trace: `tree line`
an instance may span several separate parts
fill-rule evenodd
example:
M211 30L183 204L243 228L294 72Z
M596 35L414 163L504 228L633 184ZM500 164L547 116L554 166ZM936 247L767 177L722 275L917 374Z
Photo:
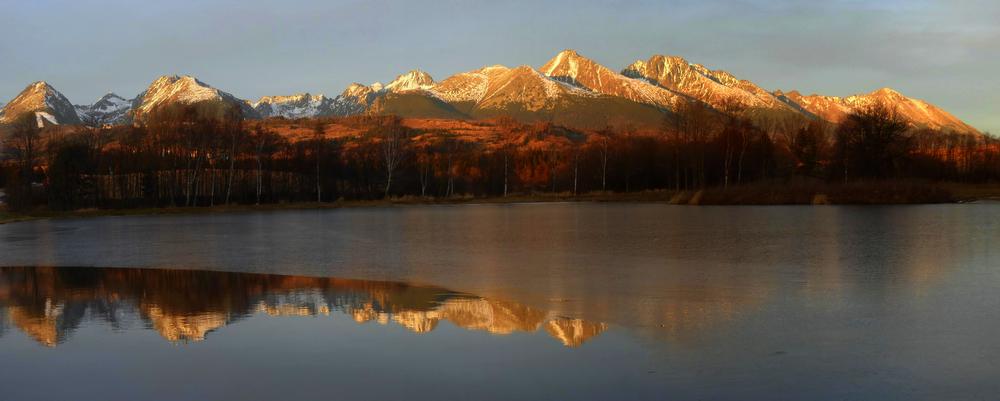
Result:
M843 123L835 125L819 121L804 121L765 128L736 106L724 113L699 105L684 107L655 130L640 130L628 127L581 131L547 123L524 124L505 117L491 122L491 136L471 138L445 129L413 129L396 116L361 116L296 121L311 134L294 140L274 130L268 122L244 120L239 111L216 105L177 105L156 110L137 124L100 129L80 127L44 134L32 113L21 117L5 128L0 178L10 209L23 210L41 206L56 209L198 206L377 199L399 197L494 197L548 193L572 194L658 190L695 190L708 187L727 188L754 183L804 179L830 183L917 178L938 181L987 182L1000 178L1000 142L990 137L912 128L893 108L877 103L849 115ZM340 135L330 130L345 126L358 127L360 134Z

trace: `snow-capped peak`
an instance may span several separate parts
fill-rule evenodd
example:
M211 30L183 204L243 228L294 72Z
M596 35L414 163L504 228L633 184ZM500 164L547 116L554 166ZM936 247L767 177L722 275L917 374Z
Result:
M37 81L28 86L33 90L50 90L51 86L45 81Z
M147 112L159 105L168 102L177 102L189 104L196 103L201 101L221 99L223 94L218 90L190 76L169 75L160 77L154 81L144 93L140 95L141 101L138 110L142 112Z
M372 87L355 82L351 84L341 93L340 97L349 97L358 98L367 96L376 90Z
M610 69L580 54L574 50L563 50L540 69L544 75L558 81L564 82L593 93L623 98L637 102L651 105L664 109L673 109L682 99L679 95L667 89L656 86L645 80L631 78Z
M427 90L432 89L435 83L433 79L428 73L418 70L413 70L399 76L389 84L385 86L385 90L393 92L400 92L414 90Z
M287 96L266 96L262 97L255 102L250 103L255 108L263 104L272 104L298 102L312 102L314 103L321 102L328 98L322 94L313 95L309 93L301 93Z
M266 96L251 104L251 105L258 115L264 118L280 116L287 118L299 118L323 116L332 114L334 99L328 98L322 94L314 95L307 93L301 93L296 95L284 96Z
M110 92L103 96L91 106L92 108L104 111L121 109L131 106L131 100L128 100L114 93Z
M238 108L247 118L254 116L254 111L250 104L226 92L217 89L189 75L166 75L158 78L142 93L137 97L132 113L134 117L139 118L162 105L171 104L184 104L189 105L207 102L220 102L234 108Z
M34 113L40 124L78 124L80 120L74 107L66 97L45 81L38 81L29 85L5 106L0 116L0 123L6 123L26 113Z
M711 70L703 65L691 63L685 59L677 56L655 55L646 60L635 61L623 71L623 75L633 78L638 78L697 100L716 108L724 108L734 102L746 108L757 109L769 109L785 111L792 111L787 103L783 102L767 91L748 81L742 80L723 70Z
M133 105L133 100L128 100L121 97L114 93L110 92L99 98L94 104L82 106L80 105L75 106L77 114L82 122L88 125L95 126L100 126L118 124L124 123L128 121L128 113L131 109Z
M449 102L471 102L478 103L486 94L492 80L510 71L510 68L497 64L498 65L485 66L477 70L457 74L437 83L431 91L436 97Z
M543 74L551 77L555 75L574 79L578 76L581 63L593 63L590 60L579 55L577 51L571 49L567 49L559 53L542 68Z
M899 92L891 88L887 87L883 87L875 91L870 94L872 96L877 96L884 97L890 99L898 99L905 98L905 96Z
M510 68L506 66L498 64L486 66L477 71L481 73L487 74L495 72L502 72L510 70Z
M139 107L144 111L148 111L150 108L168 100L176 100L185 103L194 103L199 101L215 99L221 97L220 91L190 76L183 76L174 75L170 76L162 76L153 82L144 94L143 99L143 104Z

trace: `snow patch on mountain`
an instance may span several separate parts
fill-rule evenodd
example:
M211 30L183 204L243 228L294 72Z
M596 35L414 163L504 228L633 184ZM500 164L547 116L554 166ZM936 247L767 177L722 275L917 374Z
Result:
M539 71L529 66L520 66L502 72L489 77L486 92L476 105L481 108L501 109L511 106L516 106L528 111L536 111L553 108L559 102L572 97L581 98L597 97L597 94L566 82L556 80L544 75Z
M323 95L313 95L306 93L289 96L266 96L250 104L262 118L266 118L279 116L292 119L314 117L326 115L330 114L333 100Z
M477 103L485 97L491 79L510 70L509 68L501 65L496 65L484 67L474 71L457 74L437 84L431 91L439 98L448 102L472 102Z
M134 100L128 100L114 93L108 93L90 105L76 105L75 108L79 117L83 123L90 126L99 127L107 125L120 125L128 122L130 112L132 108Z
M59 125L58 120L52 115L46 112L38 111L40 112L35 112L36 122L38 128L42 128L49 125Z

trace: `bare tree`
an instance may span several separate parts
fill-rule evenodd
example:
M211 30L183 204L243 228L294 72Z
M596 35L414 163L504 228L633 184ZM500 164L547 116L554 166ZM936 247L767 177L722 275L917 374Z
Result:
M573 194L578 196L579 180L579 173L581 153L581 144L577 142L572 142L571 145L572 149L573 171Z
M686 157L687 165L685 173L686 188L704 187L706 183L706 145L708 140L716 130L718 125L719 115L703 103L688 102L681 104L676 112L676 120L677 132L687 153Z
M410 139L408 129L396 118L390 118L389 120L382 123L375 131L381 150L382 161L386 179L384 190L384 197L388 198L395 172L405 157L408 143Z
M817 174L820 161L826 147L826 140L824 136L824 130L823 123L816 121L812 121L804 127L798 129L789 146L790 152L795 159L796 166L795 167L798 172L807 176L812 176Z
M455 160L456 154L459 148L457 140L449 136L445 141L443 145L445 156L445 160L446 164L445 168L446 180L446 185L445 196L449 198L454 195Z
M16 176L18 182L11 186L9 194L11 206L15 208L25 208L30 207L32 198L32 185L36 158L38 157L37 152L40 140L40 124L35 114L30 112L16 116L10 126L10 134L6 145L14 154L18 165Z
M508 117L502 117L497 121L498 133L498 147L501 154L503 166L503 188L502 193L503 197L507 197L509 190L509 178L511 167L513 157L516 151L516 145L519 139L519 136L522 125L512 118Z
M237 107L232 107L227 112L222 122L224 131L228 134L229 144L229 149L228 153L229 163L225 201L226 205L230 204L233 182L235 163L238 153L238 146L242 141L245 136L245 133L242 125L243 119L242 111Z
M504 143L500 151L502 155L503 161L503 189L502 193L503 197L507 197L509 190L509 176L512 153L513 153L513 145L509 143Z
M739 150L740 153L740 170L742 167L742 152L744 152L749 142L747 138L747 126L752 125L745 117L745 107L740 103L734 100L728 100L723 102L720 108L725 115L725 125L719 134L722 148L723 148L723 187L728 188L736 155Z
M910 126L894 107L880 102L876 102L851 113L841 125L838 131L839 148L843 151L842 158L845 170L844 179L848 179L848 165L854 173L864 177L885 178L898 171L903 159L909 155L910 142L906 134Z
M420 197L426 197L428 186L433 175L435 159L435 150L433 145L428 143L424 143L419 146L416 157L416 165L420 188Z
M280 147L281 137L265 128L259 122L255 127L251 138L254 148L254 154L256 165L256 174L255 178L256 184L256 203L258 206L261 202L263 188L263 165L265 160L269 160L278 149Z
M326 123L322 120L316 120L316 121L313 127L313 132L315 167L316 190L317 198L317 202L322 202L321 162L326 144Z
M611 137L613 132L610 127L596 133L597 137L597 148L600 156L601 174L601 192L607 192L607 178L609 157Z

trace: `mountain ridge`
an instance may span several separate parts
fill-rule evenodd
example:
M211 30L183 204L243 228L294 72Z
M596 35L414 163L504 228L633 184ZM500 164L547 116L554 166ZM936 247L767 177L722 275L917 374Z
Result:
M812 94L807 96L795 91L783 92L779 90L774 92L780 98L788 99L813 114L827 121L838 123L842 122L851 111L878 102L893 105L898 113L917 128L940 129L951 129L959 132L974 133L980 133L977 129L944 110L923 100L908 97L891 88L884 87L874 91L843 97Z
M493 65L455 74L438 81L422 70L414 69L399 75L387 84L351 84L335 97L305 93L281 96L263 96L254 101L244 100L188 75L165 75L154 80L146 89L130 100L110 92L90 105L75 105L44 81L35 82L0 108L0 123L9 123L15 114L35 112L40 125L77 124L96 126L128 124L145 118L153 109L171 104L218 104L228 108L236 108L247 118L302 118L394 113L406 117L479 119L508 115L524 121L546 121L597 128L612 124L657 125L670 118L684 105L701 104L723 113L753 112L785 114L811 120L819 119L838 124L850 113L875 102L883 102L895 108L916 128L927 128L981 135L979 130L937 106L923 100L908 97L890 88L844 97L802 94L796 91L766 90L749 80L742 79L724 70L712 69L677 56L655 55L636 61L617 71L600 64L570 48L560 52L540 67Z

